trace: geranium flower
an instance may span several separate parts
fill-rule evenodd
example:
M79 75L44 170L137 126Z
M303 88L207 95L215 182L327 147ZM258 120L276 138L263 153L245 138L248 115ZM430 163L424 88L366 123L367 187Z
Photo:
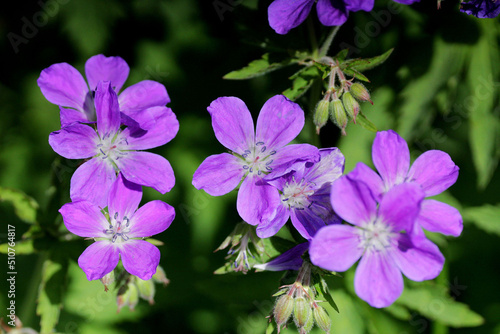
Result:
M95 98L95 105L97 117L97 131L90 125L78 123L72 124L50 134L49 143L56 153L68 159L90 159L81 165L72 176L70 194L72 201L83 200L88 200L103 208L106 204L108 190L116 179L117 172L121 172L128 181L151 187L162 193L169 191L174 186L175 178L171 165L165 158L152 153L138 151L160 146L170 141L178 132L179 124L174 113L167 107L155 107L150 109L156 115L150 122L148 132L136 126L130 126L122 130L120 126L120 114L117 96L109 81L98 83Z
M316 157L316 162L319 158L319 153L316 147L306 144L297 144L285 146L298 135L304 124L304 113L298 105L280 94L269 99L262 108L259 115L255 132L252 116L243 101L235 97L221 97L212 102L208 109L212 119L212 124L217 140L232 152L213 155L204 160L194 174L192 184L198 189L203 189L212 196L220 196L226 194L236 188L243 178L237 197L237 210L243 220L252 225L258 225L263 218L273 214L269 207L275 207L280 200L278 191L273 187L262 182L262 178L275 169L302 159Z
M324 227L318 231L311 242L309 250L311 263L327 270L339 272L345 271L361 258L355 274L354 285L357 295L372 306L380 308L391 305L403 291L403 282L402 273L411 280L420 281L435 278L442 270L444 259L437 246L425 238L424 234L414 229L414 223L419 213L424 194L419 185L414 183L406 183L395 186L384 195L377 208L377 201L367 185L357 179L356 174L364 172L357 167L350 173L333 182L331 197L333 210L347 222L353 225L337 224Z
M100 207L88 201L78 201L65 204L59 211L63 217L65 226L70 232L82 237L95 239L96 241L87 248L78 259L78 264L86 274L88 280L100 279L114 269L121 258L122 263L126 271L144 280L149 280L155 273L160 260L160 252L157 247L142 239L162 232L169 227L175 216L174 208L168 204L158 200L149 202L138 209L142 196L141 187L128 181L120 174L112 186L107 199L108 214L104 213Z
M254 265L255 269L271 271L278 271L293 270L298 271L301 267L303 263L302 255L309 249L309 242L305 242L297 245L286 251L267 263Z
M496 0L473 0L465 3L461 3L460 7L460 11L466 13L466 14L475 16L479 18L493 18L497 17L500 13L500 1Z
M42 93L48 101L60 107L61 127L77 122L83 123L96 122L96 115L94 105L94 93L99 81L110 81L114 90L119 93L129 74L129 66L121 57L106 57L101 54L89 58L85 65L85 71L88 82L88 86L83 77L74 67L66 63L60 63L54 64L42 71L37 81ZM144 80L125 89L119 96L119 110L140 124L144 123L142 117L147 117L144 121L148 121L146 109L158 106L164 106L169 103L170 99L164 86L156 81Z
M439 150L431 150L424 153L416 159L410 169L410 153L406 141L392 130L377 132L372 149L372 159L379 175L363 163L358 163L357 168L363 171L356 176L368 185L378 200L393 187L400 184L411 182L420 185L424 192L426 197L437 195L444 191L456 182L459 170L448 154ZM463 227L463 220L458 210L447 204L431 199L427 199L423 201L421 210L416 223L427 230L453 236L457 236L461 234Z

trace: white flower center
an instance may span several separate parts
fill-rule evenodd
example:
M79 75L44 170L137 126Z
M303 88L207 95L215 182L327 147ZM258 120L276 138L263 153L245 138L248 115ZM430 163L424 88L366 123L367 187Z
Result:
M115 213L114 217L110 220L110 224L108 229L104 230L104 232L113 243L120 243L129 240L128 234L130 231L129 227L130 223L129 218L125 217L120 221L117 220L118 217L118 213Z
M295 177L292 177L292 181L286 183L281 196L281 200L283 201L284 205L288 205L288 208L303 209L309 206L311 202L309 199L309 196L313 195L314 191L311 187L315 185L306 181L302 178L299 183L295 179Z
M376 220L367 224L366 224L359 229L357 231L360 237L361 242L360 246L368 251L375 251L377 252L384 251L392 246L392 242L397 235L390 226L383 222L378 220Z
M272 171L271 165L274 161L271 156L275 155L277 151L268 151L266 146L264 142L257 142L250 150L246 150L242 156L244 158L244 162L242 168L250 173L257 173L258 175L262 175L262 173L268 173Z
M126 138L120 136L119 132L113 136L103 137L97 145L98 155L100 157L104 160L108 159L110 163L119 159L128 154L126 151L127 149L128 143Z

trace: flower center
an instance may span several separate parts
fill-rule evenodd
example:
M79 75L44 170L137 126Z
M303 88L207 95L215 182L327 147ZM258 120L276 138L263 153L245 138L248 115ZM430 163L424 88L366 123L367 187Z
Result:
M116 213L111 221L108 229L104 230L105 234L109 236L108 237L113 243L118 242L118 243L123 242L129 240L128 234L130 231L129 224L130 226L130 221L126 216L120 221L117 220L118 216L118 213ZM117 238L121 236L121 240Z
M289 208L293 208L301 210L307 207L311 204L309 197L314 194L314 190L311 188L315 185L306 181L302 178L298 183L293 176L291 181L286 183L284 187L283 192L281 195L281 199L284 203L284 204L289 206Z
M115 161L128 154L127 152L123 152L127 149L128 143L126 138L120 136L120 133L116 133L113 137L110 135L101 139L99 144L97 144L98 154L103 160L108 159L111 161Z
M397 234L393 232L392 228L388 225L381 221L376 220L367 224L358 229L357 230L361 240L361 247L368 251L377 251L375 252L385 251L386 249L391 247L392 243Z
M243 155L244 161L242 168L250 173L257 173L258 175L262 175L262 173L268 173L272 171L271 165L274 160L270 157L276 154L276 150L269 151L266 146L264 142L258 142L249 150L245 150Z

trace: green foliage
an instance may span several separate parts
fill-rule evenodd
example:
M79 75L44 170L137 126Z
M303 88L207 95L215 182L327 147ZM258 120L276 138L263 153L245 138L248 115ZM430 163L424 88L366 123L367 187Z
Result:
M472 223L486 232L495 234L500 236L500 206L486 205L478 207L471 207L463 210L462 212L464 220Z
M222 78L226 79L239 80L248 79L264 75L272 71L279 69L283 67L297 62L298 60L287 57L283 59L283 57L275 59L277 56L267 53L262 56L262 59L255 60L251 62L245 67L239 70L233 71L227 74Z
M37 212L38 208L38 204L35 200L19 190L0 187L0 201L5 202L11 203L14 207L15 212L18 217L23 221L29 224L34 224L36 221Z
M343 72L347 74L352 76L356 76L356 78L360 79L356 74L375 68L383 63L387 60L394 50L394 48L392 48L387 51L381 55L369 58L364 58L350 59L341 63L341 68Z
M283 94L291 100L294 101L298 99L306 93L312 85L315 80L322 76L322 72L316 65L304 67L289 78L292 80L292 87L284 91Z

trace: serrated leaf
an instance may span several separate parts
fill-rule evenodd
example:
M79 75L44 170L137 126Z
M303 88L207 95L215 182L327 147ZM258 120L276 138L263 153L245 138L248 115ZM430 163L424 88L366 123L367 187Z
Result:
M324 278L319 275L318 276L317 281L314 285L314 287L317 293L317 299L319 300L323 300L329 303L330 306L338 313L340 313L338 307L330 294L328 286Z
M487 232L496 234L500 236L500 206L495 206L487 204L480 207L474 207L465 209L462 213L464 220L474 223L478 227L482 229Z
M14 248L15 250L16 255L23 255L30 254L34 253L35 250L33 246L33 240L22 240L20 241L15 241L15 245L16 246L12 247L7 243L1 244L0 247L0 253L7 254L9 250L9 248Z
M294 101L299 98L310 88L316 78L321 78L321 71L315 66L309 66L311 67L306 67L302 69L296 73L290 78L293 79L292 87L284 91L283 94L291 100Z
M344 61L348 54L349 50L350 49L343 49L337 53L333 58L339 61L339 63L345 62Z
M377 132L378 130L376 126L370 121L368 120L364 114L360 113L359 113L356 118L356 124L358 124L362 127L368 130L373 132Z
M365 81L366 82L370 82L370 80L364 75L360 72L354 69L348 68L347 68L343 70L344 74L351 76L359 80Z
M360 72L365 72L363 71L369 70L377 66L382 64L390 56L394 49L393 48L380 55L375 57L369 58L365 58L351 59L345 62L340 65L341 70L346 73L344 69L348 69Z
M224 79L237 80L241 80L248 79L264 75L270 72L291 64L296 63L298 60L289 58L283 59L276 59L275 56L265 53L261 59L255 60L251 62L245 67L239 70L233 71L227 74L223 77Z
M35 200L19 190L7 188L0 187L0 201L10 202L14 207L15 212L18 217L23 221L30 224L35 224L36 220L37 211L39 207L37 202Z

